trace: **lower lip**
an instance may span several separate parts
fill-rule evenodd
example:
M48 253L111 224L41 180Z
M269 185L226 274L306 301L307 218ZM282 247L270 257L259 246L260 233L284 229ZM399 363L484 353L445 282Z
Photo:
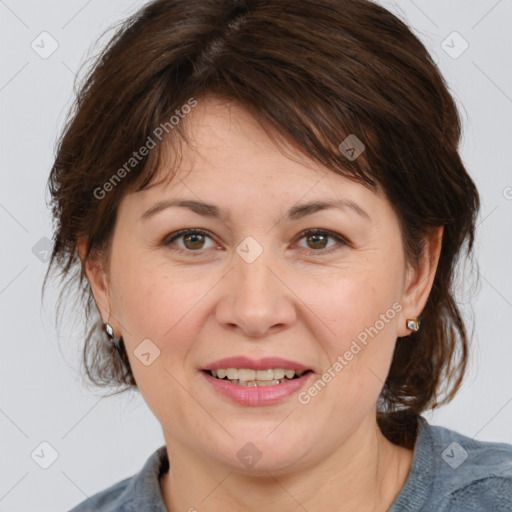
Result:
M230 383L229 381L218 379L201 370L203 375L216 391L226 397L240 404L247 406L257 406L274 404L293 394L299 390L314 373L309 372L298 378L289 381L274 385L262 386L246 386Z

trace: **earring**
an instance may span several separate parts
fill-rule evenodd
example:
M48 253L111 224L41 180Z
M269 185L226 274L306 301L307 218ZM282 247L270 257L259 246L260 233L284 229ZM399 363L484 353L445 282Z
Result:
M108 337L110 342L112 342L118 351L120 350L120 345L121 337L118 338L114 336L114 329L108 322L103 324L104 329Z
M415 332L416 332L419 330L420 324L419 319L418 321L417 317L413 317L415 318L410 318L406 319L406 324L407 328Z

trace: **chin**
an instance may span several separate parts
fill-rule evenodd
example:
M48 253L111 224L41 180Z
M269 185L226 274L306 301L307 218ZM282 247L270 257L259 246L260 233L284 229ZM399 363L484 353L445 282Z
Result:
M244 435L237 435L235 439L227 438L218 446L218 450L211 452L211 446L203 448L210 451L210 455L214 462L227 466L229 470L237 473L255 476L268 476L268 472L275 474L286 473L308 465L304 458L313 450L306 447L304 441L306 436L298 431L292 438L286 431L280 433L274 432L268 438L264 437L276 427L275 422L270 429L266 429L263 435L261 430L247 429Z

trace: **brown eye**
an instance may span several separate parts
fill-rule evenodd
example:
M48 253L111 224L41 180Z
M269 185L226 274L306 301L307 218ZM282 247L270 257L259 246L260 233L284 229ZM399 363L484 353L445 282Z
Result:
M193 234L184 235L182 236L184 243L184 244L187 248L192 250L197 249L201 249L203 244L204 244L204 235L195 233L191 233Z
M305 239L307 246L310 250L309 252L328 253L332 250L335 250L341 246L349 245L345 239L339 235L329 231L318 229L314 229L312 230L308 230L300 234L300 239ZM328 247L327 246L329 239L335 240L338 242Z
M318 249L325 249L327 242L329 237L324 234L311 234L306 237L307 241L311 248Z
M168 246L177 245L176 250L188 252L198 252L203 249L208 249L205 246L206 239L211 239L211 237L206 231L195 229L190 229L186 230L182 230L172 234L163 241L163 245ZM181 239L183 244L176 244L175 242Z

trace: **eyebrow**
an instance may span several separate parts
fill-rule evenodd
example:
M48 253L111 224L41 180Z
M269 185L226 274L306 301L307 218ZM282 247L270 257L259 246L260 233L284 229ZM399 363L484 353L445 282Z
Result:
M141 216L141 220L145 220L170 207L179 207L186 208L201 216L214 218L226 221L230 220L230 214L221 208L213 204L193 200L171 199L158 202L151 207ZM327 201L317 201L295 206L290 208L286 216L290 220L297 220L321 210L332 209L348 210L354 212L366 220L371 221L369 214L355 202L344 199L345 200Z

